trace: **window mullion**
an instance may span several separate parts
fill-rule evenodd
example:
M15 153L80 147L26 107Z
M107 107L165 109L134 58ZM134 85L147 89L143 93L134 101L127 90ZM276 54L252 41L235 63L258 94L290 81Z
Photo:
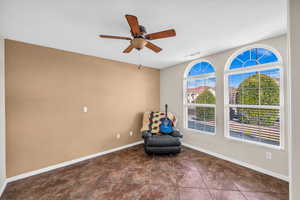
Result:
M259 70L258 75L258 104L261 105L261 75L260 77L261 73Z
M277 106L271 105L251 105L235 104L228 104L227 106L231 107L242 108L252 108L267 109L280 109L281 106L279 104L278 106L276 105Z
M201 107L214 107L212 108L216 107L216 104L200 104L188 103L185 105L193 107L198 107L196 106Z

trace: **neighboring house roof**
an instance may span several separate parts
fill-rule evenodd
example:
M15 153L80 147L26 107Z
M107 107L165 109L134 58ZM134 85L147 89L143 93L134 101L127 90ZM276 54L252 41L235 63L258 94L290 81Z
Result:
M209 88L208 86L201 86L193 88L188 88L187 91L189 93L200 94Z

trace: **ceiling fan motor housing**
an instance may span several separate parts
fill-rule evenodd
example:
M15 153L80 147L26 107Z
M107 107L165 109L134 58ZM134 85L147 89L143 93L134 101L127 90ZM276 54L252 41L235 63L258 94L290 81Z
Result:
M140 31L142 34L146 34L147 32L146 33L146 28L144 26L140 25L139 24Z

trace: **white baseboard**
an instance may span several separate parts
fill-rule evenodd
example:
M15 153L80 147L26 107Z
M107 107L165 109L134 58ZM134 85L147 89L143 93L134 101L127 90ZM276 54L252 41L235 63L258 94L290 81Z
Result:
M289 180L289 178L287 176L268 170L252 165L248 163L244 162L234 159L230 158L218 153L213 152L203 149L199 148L189 144L185 143L182 144L187 147L201 152L206 153L208 154L219 158L236 164L239 165L246 167L251 169L262 173L288 182Z
M19 175L14 176L6 179L7 184L8 183L22 179L39 174L46 172L63 167L70 165L86 160L100 156L117 151L134 146L143 143L143 141L139 141L134 143L133 143L119 147L108 150L94 154L83 157L76 159L64 162L44 168L29 172L24 173Z
M1 186L0 191L0 197L1 197L5 189L7 184L7 180L5 180L3 185Z
M76 159L64 162L44 168L29 172L24 173L19 175L8 178L6 180L2 187L0 189L0 197L3 192L7 184L8 183L22 179L32 176L36 175L56 169L60 168L80 162L86 160L100 156L117 151L131 147L143 143L143 141L140 141L133 143L101 152L83 157ZM287 176L280 174L252 165L248 163L244 162L224 156L224 155L206 150L196 147L186 143L182 144L187 147L198 151L203 152L208 154L228 161L248 168L274 177L285 181L289 181L289 179Z

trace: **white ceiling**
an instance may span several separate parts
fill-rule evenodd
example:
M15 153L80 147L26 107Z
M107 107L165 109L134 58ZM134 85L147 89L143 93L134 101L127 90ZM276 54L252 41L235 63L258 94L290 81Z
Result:
M150 1L140 0L24 0L0 0L0 34L7 38L54 48L101 57L158 68L162 68L193 59L193 57L186 56L200 51L202 56L278 35L285 34L287 27L287 17L286 0L190 0L186 1L180 0L155 0ZM152 41L163 49L162 53L157 54L147 49L140 51L135 51L129 54L123 54L122 50L128 46L129 41L119 40L101 39L96 36L100 34L107 34L125 36L130 36L129 27L125 18L124 14L132 14L138 16L140 24L146 26L148 33L155 32L171 28L176 29L177 37L156 40Z

